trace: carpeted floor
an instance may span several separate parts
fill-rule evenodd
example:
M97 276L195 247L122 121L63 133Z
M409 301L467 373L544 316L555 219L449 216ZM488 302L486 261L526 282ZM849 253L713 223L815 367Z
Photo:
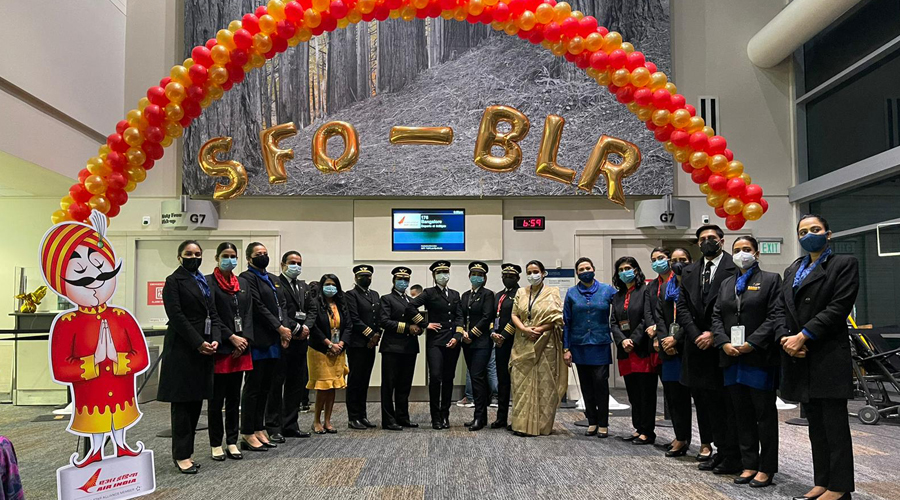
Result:
M333 421L339 434L292 440L266 453L244 453L244 461L213 462L210 458L206 431L197 432L195 459L204 465L197 476L179 475L171 461L170 441L154 434L168 425L169 405L156 402L142 405L143 419L128 437L130 443L141 440L156 453L157 491L147 499L199 499L251 497L255 500L307 498L324 499L555 499L633 499L672 500L784 498L805 493L811 481L810 451L805 427L780 425L780 472L776 475L774 487L757 490L732 485L731 478L697 471L693 455L676 459L665 458L661 447L633 446L614 437L631 433L628 412L611 417L611 438L603 440L582 435L584 429L573 425L583 414L574 410L559 410L553 436L522 439L502 430L467 431L462 424L471 417L471 410L453 406L450 430L436 431L429 428L427 403L413 404L413 419L423 424L419 429L396 432L380 430L355 431L346 428L345 406L338 403ZM50 412L47 407L15 407L0 405L0 433L12 439L17 452L27 499L55 498L55 471L75 449L76 437L65 432L65 421L31 422L34 417ZM900 425L863 426L855 418L851 419L856 465L857 499L900 500ZM368 411L377 424L381 413L377 403L370 403ZM672 439L671 429L660 428L659 444ZM798 416L798 410L780 412L782 420ZM301 426L310 427L312 415L301 415ZM613 393L619 401L626 401L624 394Z

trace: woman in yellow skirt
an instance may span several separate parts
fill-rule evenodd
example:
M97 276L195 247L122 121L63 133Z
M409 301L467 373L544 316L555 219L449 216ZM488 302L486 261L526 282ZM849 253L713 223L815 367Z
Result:
M529 286L518 289L513 307L512 321L516 330L509 366L513 390L512 429L516 435L523 436L550 435L558 406L566 390L568 372L564 361L562 339L563 315L562 302L557 288L544 285L543 280L547 273L542 262L534 260L525 265Z
M334 434L338 432L330 423L337 390L347 387L345 378L349 371L346 362L345 348L352 330L349 314L344 301L344 296L338 276L331 274L324 274L316 285L317 293L318 311L314 327L310 333L309 349L307 353L309 376L307 388L316 390L315 409L315 418L312 431L318 434ZM324 410L324 425L321 417Z

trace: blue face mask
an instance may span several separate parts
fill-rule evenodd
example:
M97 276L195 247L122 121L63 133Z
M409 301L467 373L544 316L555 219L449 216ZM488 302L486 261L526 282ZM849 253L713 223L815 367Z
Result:
M618 274L620 280L626 284L632 283L635 279L635 271L632 269L625 271L620 271Z
M323 287L323 294L327 297L332 297L336 295L338 291L337 287L334 285L326 285L324 286Z
M470 276L470 282L473 286L474 287L478 287L483 285L485 281L485 277L484 276L472 275L474 276Z
M398 280L395 282L395 286L396 290L402 293L406 291L409 285L409 281L407 280Z
M578 274L578 278L581 282L586 283L593 283L595 276L595 272L593 271L587 271Z
M668 272L670 266L668 260L662 259L664 260L653 260L651 268L658 274L663 274Z
M230 271L237 267L237 257L232 258L221 258L219 264L219 268L223 271Z
M827 232L823 231L818 233L809 233L799 240L802 248L808 252L820 252L827 246Z
M285 276L290 279L294 279L298 277L301 273L302 269L301 265L295 264L289 264L284 272Z

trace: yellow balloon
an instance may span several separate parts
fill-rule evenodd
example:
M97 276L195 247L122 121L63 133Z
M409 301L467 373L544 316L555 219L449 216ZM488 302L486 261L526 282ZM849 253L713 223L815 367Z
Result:
M242 28L242 22L237 20L234 20L229 23L228 28L229 31L234 32Z
M125 154L128 164L132 166L141 166L146 160L146 155L142 149L134 147L132 147L127 150Z
M253 36L252 43L255 50L261 54L264 54L270 51L272 47L272 42L270 37L263 33L258 33ZM321 22L321 16L317 14L318 16L318 21L315 26L310 26L313 27L318 26Z
M165 94L168 99L173 102L179 103L185 99L186 95L185 89L183 85L177 82L172 81L166 85L165 90Z
M190 86L192 82L189 76L189 69L181 65L177 65L172 67L170 71L170 77L172 81L177 82L185 86ZM215 47L219 47L218 45Z
M644 87L649 84L651 75L649 71L646 67L638 67L632 71L630 76L631 82L635 87Z
M585 39L585 49L590 52L594 52L601 49L603 42L603 36L596 32L592 32ZM549 5L547 4L540 4L543 5Z
M683 129L689 125L691 117L689 111L685 109L677 109L672 115L671 123L675 127L679 129ZM641 69L646 69L644 68L638 68Z
M54 225L64 221L68 220L68 213L64 210L58 210L53 212L51 216L51 221Z
M150 105L150 102L148 98L144 97L143 97L139 100L138 105L138 110L143 111L146 107Z
M484 10L485 6L481 0L470 0L467 7L470 15L476 16L480 16ZM419 9L425 8L428 4L428 0L413 0L413 3L416 8ZM421 6L418 4L421 3Z
M673 95L677 93L677 88L675 84L671 82L667 82L669 83L666 83L665 88L667 90Z
M102 177L104 177L113 171L98 155L98 157L94 157L88 160L86 168L92 174L99 175Z
M743 210L744 204L739 198L731 197L724 201L723 208L726 213L730 215L734 215L739 213Z
M357 3L357 7L362 14L367 14L373 11L375 6L375 0L359 0Z
M317 11L322 12L328 10L329 4L330 4L329 0L312 0L312 8Z
M178 123L166 121L164 127L167 136L174 138L180 138L183 134L183 127Z
M558 2L554 7L554 18L557 23L560 23L567 18L571 16L572 10L570 4L566 2Z
M227 82L228 78L228 73L227 69L223 66L219 64L214 64L208 71L210 81L218 85L221 85Z
M60 202L60 207L62 210L66 210L74 203L76 202L74 200L71 196L67 195L63 197L62 198Z
M667 76L662 72L657 71L651 74L650 81L648 85L649 88L654 91L665 87L668 82Z
M704 126L701 131L709 137L711 137L715 135L715 130L708 126Z
M183 108L178 104L171 102L165 106L164 111L168 120L175 122L181 120L184 115Z
M629 42L623 42L621 46L621 49L627 53L633 53L635 49L633 45Z
M131 180L128 180L126 184L123 189L127 192L131 192L134 191L137 185L138 184Z
M702 130L705 125L703 118L698 116L696 116L691 118L689 125L686 127L686 131L691 134Z
M669 111L664 109L659 109L652 113L652 120L654 124L660 127L667 125L669 123L670 115Z
M348 16L338 20L337 22L337 26L339 29L343 29L348 27L350 23L349 13L348 12ZM409 19L410 21L413 19ZM414 14L413 17L415 17Z
M139 130L135 127L130 127L125 130L123 134L123 138L128 145L132 146L140 146L144 142L144 138Z
M259 26L261 34L267 35L271 34L275 32L277 26L277 22L273 16L267 14L260 17L258 21Z
M651 119L653 110L648 106L641 108L636 114L636 115L640 121L645 122Z
M610 31L604 38L603 50L607 52L611 52L618 49L622 47L622 37L620 33L614 31Z
M743 209L743 215L746 220L754 221L760 219L764 212L764 210L761 204L754 202L744 204Z
M687 162L690 157L690 151L686 148L679 148L674 152L673 156L677 162L682 163Z
M308 28L312 29L318 27L321 23L321 15L315 8L309 8L304 13L304 25ZM254 34L254 39L256 36Z
M707 196L707 201L708 205L714 208L721 206L728 197L726 192L722 191L711 191Z
M230 60L230 51L225 47L221 45L215 45L210 51L210 56L214 63L222 65L227 64Z
M599 74L595 79L598 84L602 86L608 86L611 82L611 75L605 71ZM642 120L645 121L647 120Z
M726 156L718 154L709 159L709 168L711 172L715 173L719 173L724 172L727 167L728 162Z
M107 188L106 179L98 175L91 175L86 177L84 181L84 185L87 191L92 194L101 194L106 192Z
M525 10L519 17L517 21L520 28L526 31L533 29L536 23L535 15L530 11ZM570 52L572 50L570 41ZM583 40L582 42L582 51L583 49ZM573 38L572 42L576 41Z
M146 170L140 165L129 165L125 167L124 172L127 178L132 181L136 183L143 182L146 178Z
M542 3L535 9L535 16L538 23L543 24L547 24L554 19L554 7L546 3Z
M164 147L169 147L173 142L173 138L170 136L166 136L161 142L160 140L160 145Z
M284 11L285 7L285 3L281 0L270 0L267 4L267 13L271 16L277 21L285 19L285 15Z
M752 184L752 180L750 176L748 174L744 173L743 172L740 176L743 181L744 181L746 185L748 185Z
M700 151L692 153L690 157L690 162L691 166L697 169L705 167L709 161L709 157L707 153Z
M742 162L738 161L732 161L727 164L725 172L728 179L742 176L744 169Z
M712 192L712 190L709 186L708 183L703 183L699 185L699 189L703 194L707 195Z
M617 86L622 87L626 85L630 82L631 74L626 68L622 68L617 70L612 74L611 79L612 83Z
M110 208L110 202L105 196L101 194L92 196L88 202L91 209L96 210L104 214L108 212Z

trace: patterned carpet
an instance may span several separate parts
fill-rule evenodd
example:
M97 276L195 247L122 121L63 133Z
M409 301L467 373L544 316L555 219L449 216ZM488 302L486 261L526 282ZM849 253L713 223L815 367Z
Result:
M252 495L254 500L303 498L404 500L409 499L635 499L672 500L783 498L804 493L811 482L810 452L805 427L780 426L780 472L776 475L774 487L757 490L733 485L730 478L697 471L693 454L678 459L665 458L661 447L633 446L614 437L630 434L630 419L625 412L611 418L611 438L604 440L582 435L584 429L573 425L583 414L574 410L559 410L553 436L522 439L502 430L467 431L461 424L470 418L471 410L453 406L450 431L435 431L424 425L428 420L427 403L413 404L413 419L423 424L419 429L396 432L380 430L355 431L346 428L344 405L336 404L334 422L339 434L292 440L267 453L249 454L241 461L212 462L209 458L206 430L198 432L195 459L204 464L198 476L179 475L171 462L170 441L153 435L168 425L169 405L155 402L143 405L144 418L129 436L129 441L141 440L156 453L158 491L146 498L165 499L237 498ZM16 447L27 499L55 498L55 471L75 449L76 438L65 431L65 422L30 422L34 417L48 413L48 408L0 406L0 433L9 437ZM851 421L856 461L857 494L853 498L876 500L900 500L900 425L863 426L854 417ZM659 443L672 439L671 429L661 428ZM782 420L798 416L798 410L780 412ZM369 404L369 415L381 415L377 403ZM301 415L301 426L310 427L312 415ZM613 393L619 401L626 401L624 394Z

